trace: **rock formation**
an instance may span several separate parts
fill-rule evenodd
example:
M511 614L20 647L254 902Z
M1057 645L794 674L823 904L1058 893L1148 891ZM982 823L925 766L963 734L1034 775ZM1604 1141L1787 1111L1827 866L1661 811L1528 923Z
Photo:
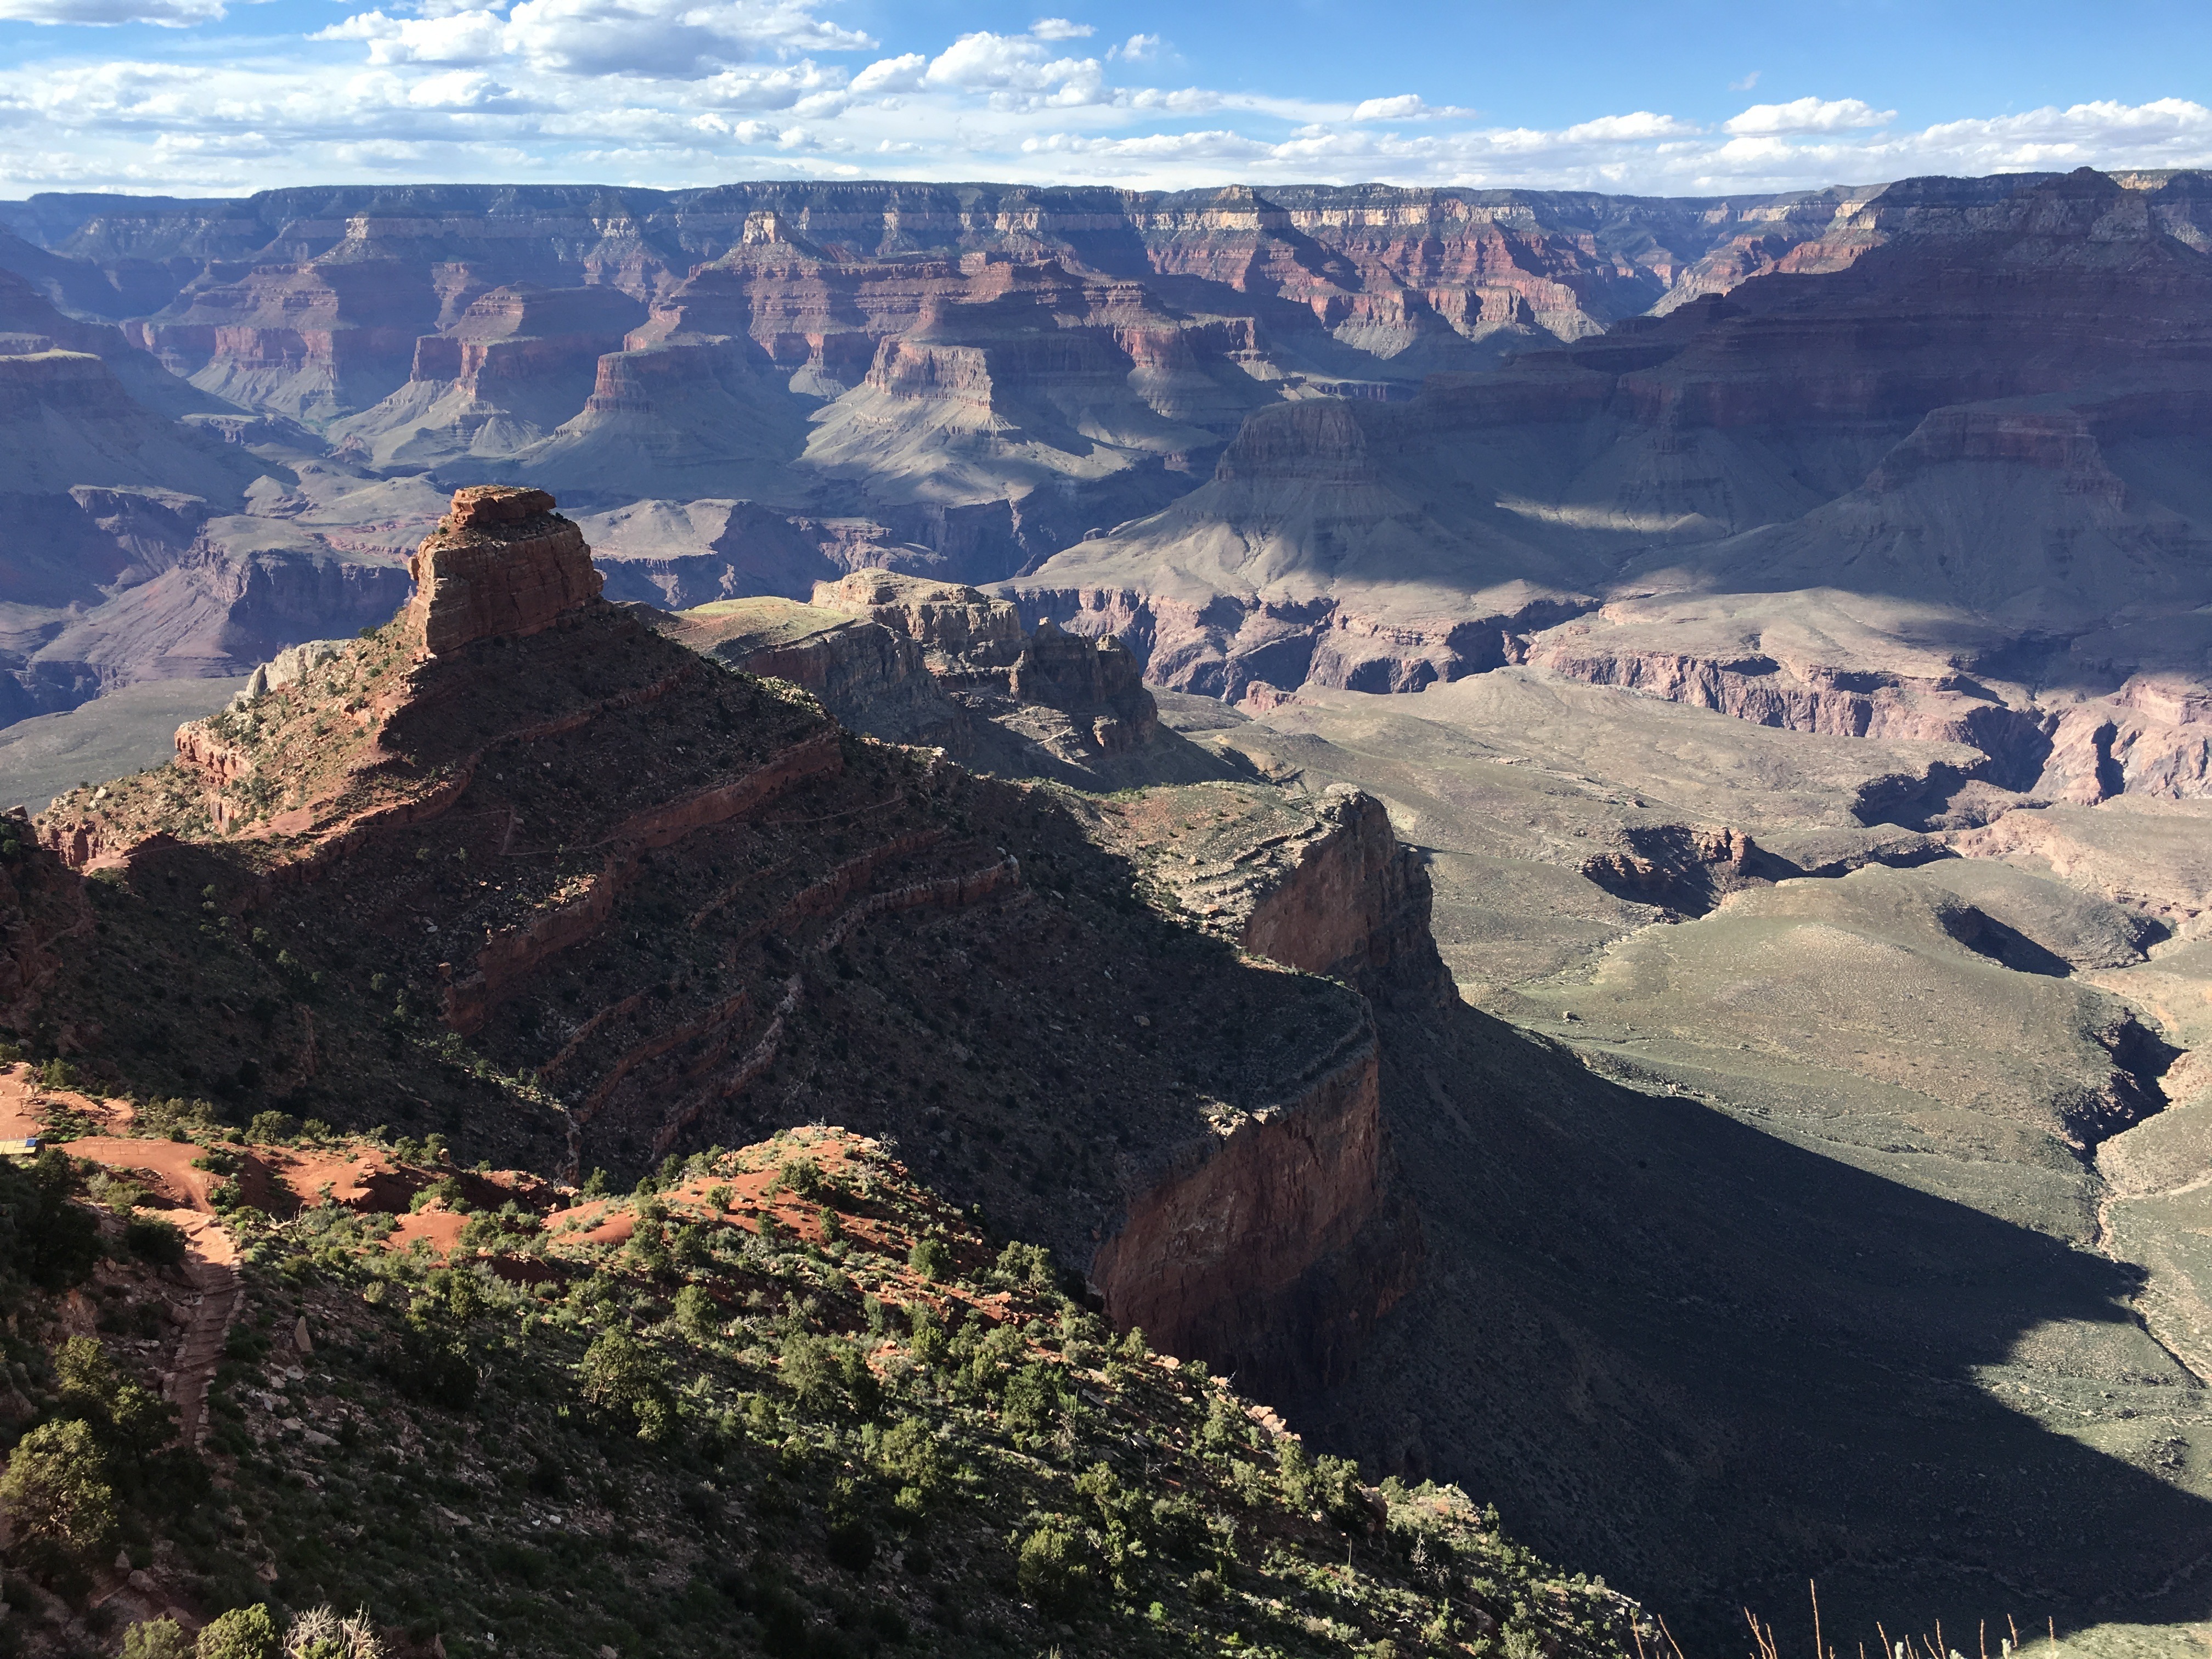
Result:
M2045 799L2095 799L2120 789L2194 792L2206 757L2191 699L2211 668L2182 619L2204 605L2208 523L2192 486L2211 390L2194 344L2212 310L2212 260L2190 239L2201 204L2178 185L2083 173L2005 189L1928 181L1849 210L1850 245L1791 264L1486 374L1437 374L1412 404L1291 404L1255 412L1202 486L1162 513L1069 548L1002 590L1073 629L1128 640L1153 684L1221 697L1274 699L1303 685L1395 692L1516 663L1800 729L1966 741L1984 750L1989 781ZM2099 629L2142 675L2057 661L2050 639Z
M1159 724L1157 707L1130 653L1117 641L1068 635L1047 619L1032 633L1023 630L1014 605L970 588L874 569L817 585L811 606L769 599L718 602L655 622L668 635L748 672L789 679L815 695L845 725L885 740L936 744L971 766L1006 776L1052 778L1083 787L1118 787L1228 775L1219 765Z
M298 656L220 715L179 729L173 765L61 800L36 826L40 843L117 902L73 958L64 940L52 1003L105 1023L100 1053L240 1101L283 1097L333 1120L402 1115L550 1170L640 1167L753 1124L827 1110L902 1136L953 1194L1023 1221L1094 1273L1110 1312L1171 1327L1185 1350L1287 1388L1341 1374L1362 1335L1411 1282L1419 1232L1389 1192L1374 1028L1361 996L1156 916L1130 898L1119 859L1048 793L973 778L927 753L884 747L842 732L808 700L714 665L601 600L580 536L537 491L465 489L417 555L418 596L382 631ZM201 959L177 981L226 1008L274 997L246 1059L210 1076L205 1042L178 1040L179 1007L128 991L138 970L122 941ZM1204 1214L1206 1270L1168 1300L1131 1264L1166 1249ZM1395 946L1361 945L1364 913L1328 932L1328 949L1381 961ZM1206 1195L1249 1189L1249 1206L1224 1218ZM1388 865L1379 842L1352 863ZM918 652L878 623L854 623Z
M410 623L420 629L424 651L433 656L452 653L477 641L526 636L554 625L566 615L597 600L602 584L578 528L554 511L554 498L542 491L481 485L457 492L449 514L424 542L408 568L416 590L409 607Z

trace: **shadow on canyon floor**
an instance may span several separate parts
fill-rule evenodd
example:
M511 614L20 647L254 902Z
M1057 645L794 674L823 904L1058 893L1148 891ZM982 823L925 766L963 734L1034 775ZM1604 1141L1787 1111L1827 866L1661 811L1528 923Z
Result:
M1424 1285L1389 1316L1346 1387L1290 1404L1291 1419L1321 1443L1407 1473L1455 1481L1499 1508L1514 1534L1655 1602L1694 1654L1741 1640L1744 1603L1775 1621L1785 1651L1810 1634L1805 1581L1819 1579L1828 1639L1842 1650L1877 1633L2018 1619L2021 1628L2201 1617L2212 1609L2212 1504L2169 1482L2208 1429L2203 1385L2142 1333L2128 1304L2139 1271L1789 1144L1691 1099L1624 1089L1586 1073L1571 1056L1468 1008L1385 1018L1385 1111L1431 1253ZM2084 1443L2100 1418L2144 1431L2137 1464Z

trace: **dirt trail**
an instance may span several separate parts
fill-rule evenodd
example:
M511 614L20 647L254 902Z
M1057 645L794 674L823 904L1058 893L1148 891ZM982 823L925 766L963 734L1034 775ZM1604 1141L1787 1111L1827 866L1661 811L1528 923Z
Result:
M206 1401L216 1368L222 1358L228 1329L242 1297L242 1285L234 1267L235 1252L229 1237L210 1217L196 1215L184 1224L188 1251L185 1270L198 1296L179 1348L167 1397L178 1407L182 1442L197 1449L204 1443L208 1428Z
M155 1177L162 1197L176 1206L162 1217L178 1225L186 1242L185 1271L196 1295L165 1389L165 1396L178 1407L182 1443L196 1448L204 1443L208 1428L206 1399L242 1293L234 1243L216 1218L210 1194L214 1176L191 1165L202 1149L187 1143L99 1135L62 1144L63 1152L115 1169L142 1171ZM123 1127L131 1117L127 1102L104 1102L71 1091L40 1090L27 1064L0 1068L0 1137L40 1134L49 1110L57 1106L109 1127Z

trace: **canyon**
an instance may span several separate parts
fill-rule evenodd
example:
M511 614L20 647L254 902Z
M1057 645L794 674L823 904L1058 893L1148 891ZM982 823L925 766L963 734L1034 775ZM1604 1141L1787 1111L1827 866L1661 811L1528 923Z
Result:
M2212 1284L2200 1248L2212 1151L2212 198L2201 175L2077 171L1697 201L1377 187L1147 193L830 182L659 191L331 187L213 203L70 196L0 204L0 785L16 801L0 998L15 1035L134 1091L398 1129L570 1182L817 1121L881 1139L946 1200L1052 1249L1103 1318L1223 1373L1371 1476L1456 1480L1543 1551L1664 1607L1692 1651L1738 1638L1747 1603L1793 1641L1808 1576L1838 1628L2048 1619L2095 1653L2203 1626L2212 1529Z

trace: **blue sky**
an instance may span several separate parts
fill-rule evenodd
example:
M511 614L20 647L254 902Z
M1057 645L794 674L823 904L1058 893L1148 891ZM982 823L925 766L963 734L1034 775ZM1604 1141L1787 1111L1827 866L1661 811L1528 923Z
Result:
M1354 4L1332 0L1034 6L930 0L0 0L0 198L60 188L228 194L299 182L441 179L607 182L677 187L744 177L896 177L1080 182L1159 188L1303 180L1568 188L1691 196L1869 182L1918 173L2212 165L2212 5L1806 0L1784 3Z

